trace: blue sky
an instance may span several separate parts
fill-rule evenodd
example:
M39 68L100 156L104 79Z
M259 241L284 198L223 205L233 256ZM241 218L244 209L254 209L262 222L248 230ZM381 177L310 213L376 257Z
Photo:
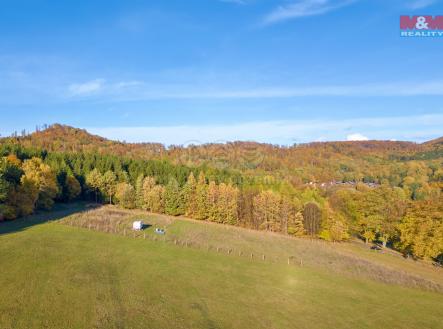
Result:
M32 130L38 125L57 122L83 128L110 138L129 141L147 141L178 144L248 140L284 144L314 141L360 139L409 140L420 142L443 136L443 38L400 38L399 33L399 15L443 15L443 0L238 0L86 1L0 0L0 134L4 136L22 129Z

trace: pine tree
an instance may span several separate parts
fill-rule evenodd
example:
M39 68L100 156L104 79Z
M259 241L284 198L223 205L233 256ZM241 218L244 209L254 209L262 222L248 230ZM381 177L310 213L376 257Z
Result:
M196 188L196 211L195 218L198 219L203 220L208 218L208 207L209 205L207 199L207 193L208 185L206 184L206 180L205 176L203 172L200 172Z
M258 195L254 197L253 203L254 209L254 220L259 224L259 228L264 230L277 232L281 230L281 221L280 214L281 198L279 194L275 192L268 190L270 191L261 191Z
M183 204L182 195L177 181L175 178L171 178L168 184L165 189L165 213L169 215L176 216L183 214Z
M301 236L305 234L306 233L303 224L303 216L301 212L297 211L293 214L293 216L289 218L288 226L288 230L287 233L291 235L297 236Z
M194 176L192 172L191 172L183 189L183 198L185 213L185 215L191 217L195 217L197 210L196 193L197 183Z
M142 174L137 177L135 185L135 206L140 209L144 208L143 207L144 202L143 193L143 189L144 175Z
M211 221L219 221L219 215L218 202L219 194L218 187L214 181L211 181L208 186L207 191L207 219Z
M292 235L297 236L302 236L305 232L303 225L303 218L302 214L298 211L297 207L296 200L288 196L283 196L281 199L280 211L281 225L281 232Z
M70 175L69 174L66 178L65 182L66 192L67 201L71 201L76 199L80 194L81 192L81 186L79 182L74 176Z
M165 189L164 187L160 185L155 185L150 191L147 196L147 202L150 211L157 213L164 213L165 211Z
M143 201L142 202L142 209L153 211L151 203L152 199L152 195L151 193L152 189L156 186L155 178L153 177L148 176L143 179L142 190Z
M224 216L223 222L227 224L233 225L237 225L238 223L238 208L239 192L238 188L233 186L229 184L226 188L226 202L224 212Z

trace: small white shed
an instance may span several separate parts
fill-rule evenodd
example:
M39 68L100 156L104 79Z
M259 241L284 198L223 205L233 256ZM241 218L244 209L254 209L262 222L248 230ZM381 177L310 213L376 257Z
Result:
M143 222L141 221L134 221L133 224L132 228L134 229L132 230L142 230L143 228Z

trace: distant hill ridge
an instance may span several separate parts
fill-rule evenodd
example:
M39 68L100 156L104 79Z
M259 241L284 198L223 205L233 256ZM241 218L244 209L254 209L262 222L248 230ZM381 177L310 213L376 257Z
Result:
M29 148L39 148L54 152L83 152L101 154L108 154L136 159L147 159L168 160L176 164L183 164L189 166L197 166L206 165L211 167L235 169L255 175L260 174L266 174L290 180L293 184L300 184L312 181L326 182L333 181L357 181L367 177L368 181L373 181L371 177L377 177L381 171L392 170L391 164L395 162L434 160L443 158L443 137L420 144L406 141L345 141L317 142L288 146L284 146L251 142L233 142L222 144L189 145L185 147L179 145L167 146L157 143L128 143L110 140L100 136L94 135L85 130L55 123L45 129L28 135L0 138L0 144L5 142L16 144Z
M53 124L44 129L32 133L25 136L16 136L16 138L24 143L28 140L41 144L50 145L56 142L64 142L79 145L93 144L120 145L142 146L153 145L167 149L163 144L146 142L142 143L129 143L111 140L100 136L89 133L86 129L77 128L67 125L57 124ZM300 144L297 147L314 148L327 146L346 147L355 147L361 149L375 149L379 148L388 150L409 149L418 150L424 146L443 144L443 137L442 137L419 144L414 142L406 141L377 140L361 141L338 141L312 142ZM289 147L257 142L246 142L234 141L233 144L253 144L277 148L293 148L293 146ZM211 142L204 145L214 145ZM9 138L8 136L1 139Z

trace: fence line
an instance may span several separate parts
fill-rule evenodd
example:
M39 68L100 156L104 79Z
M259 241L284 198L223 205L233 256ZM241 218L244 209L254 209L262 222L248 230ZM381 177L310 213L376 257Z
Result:
M120 222L116 223L107 222L107 225L93 224L86 220L76 220L71 219L61 222L72 227L84 228L88 230L92 230L109 234L119 235L135 239L140 239L168 243L188 248L192 248L201 250L205 250L209 252L213 249L217 253L221 253L230 256L234 256L242 258L248 258L252 261L257 261L261 262L285 264L285 261L277 257L273 258L261 253L254 254L254 252L246 253L242 249L237 250L233 248L221 247L208 244L201 244L185 239L180 239L175 236L169 238L165 236L161 239L155 235L144 232L136 231L132 231L132 234L128 234L127 230L127 226L122 226ZM297 259L293 256L287 257L287 265L303 266L303 259Z

